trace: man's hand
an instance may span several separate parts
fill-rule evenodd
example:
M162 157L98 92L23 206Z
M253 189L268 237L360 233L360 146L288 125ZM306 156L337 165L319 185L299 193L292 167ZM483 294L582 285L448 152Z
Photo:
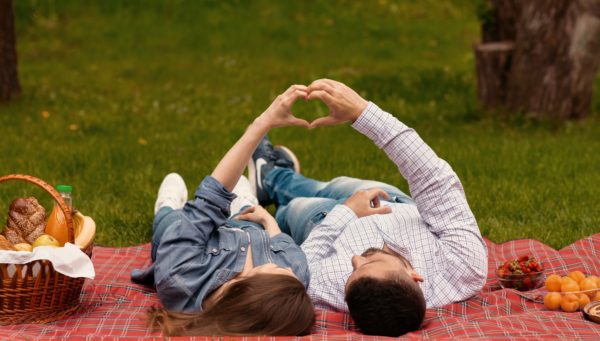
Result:
M344 205L348 206L359 218L375 214L386 214L391 213L391 208L388 206L382 207L380 204L380 196L386 199L390 199L386 192L379 188L373 188L366 190L360 190L356 192L344 202Z
M303 85L292 85L282 94L277 97L272 103L255 121L256 122L266 125L269 129L283 126L296 125L308 128L309 124L306 120L295 117L291 111L291 109L295 101L301 98L303 99L307 99L308 93L307 87Z
M240 213L235 219L240 220L245 220L254 222L262 225L271 238L272 237L282 232L281 231L275 219L260 205L249 207Z
M368 102L365 100L353 90L344 84L339 82L328 79L320 79L315 81L307 88L308 94L308 99L319 99L326 104L330 111L329 116L319 118L310 123L310 128L314 128L327 125L334 125L346 122L354 122L360 115L367 106Z

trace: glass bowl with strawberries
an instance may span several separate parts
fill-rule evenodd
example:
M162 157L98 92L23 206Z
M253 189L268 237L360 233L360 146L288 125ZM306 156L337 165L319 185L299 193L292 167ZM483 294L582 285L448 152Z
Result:
M544 283L544 271L541 263L532 256L524 255L516 259L508 260L498 267L496 271L496 276L498 280L499 284L502 288L510 288L522 291L526 291L538 288Z

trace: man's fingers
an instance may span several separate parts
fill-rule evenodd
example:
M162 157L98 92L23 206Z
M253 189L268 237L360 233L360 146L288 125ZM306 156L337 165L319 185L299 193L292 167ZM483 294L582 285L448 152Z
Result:
M329 105L333 100L333 97L327 92L323 90L315 90L308 92L308 94L307 99L310 100L314 99L318 99L322 100L325 104Z
M388 198L389 200L389 196L383 189L379 188L371 188L367 190L366 189L367 194L371 200L372 200L377 197L381 197L387 200Z
M372 207L376 208L380 207L380 201L379 196L376 196L376 197L372 199Z
M325 116L327 117L321 117L314 120L310 123L310 127L311 129L322 126L333 125L334 125L340 122L335 118L330 116L329 116Z
M334 88L334 83L331 82L331 80L325 79L314 80L308 87L307 90L310 92L321 90L321 91L325 91L329 93L332 93Z
M381 207L373 208L371 210L372 214L388 214L392 212L391 207L389 206L385 206Z

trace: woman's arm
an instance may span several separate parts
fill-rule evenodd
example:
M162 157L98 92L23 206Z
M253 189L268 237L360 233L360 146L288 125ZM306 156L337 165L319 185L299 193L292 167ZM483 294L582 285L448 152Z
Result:
M226 154L213 171L212 176L226 187L225 188L229 191L233 190L243 171L249 159L263 137L270 129L281 126L296 125L308 127L309 123L305 120L294 117L290 110L293 104L297 99L302 98L306 99L308 95L306 86L300 85L293 85L282 94L278 96L265 112L264 112L251 123L242 136Z

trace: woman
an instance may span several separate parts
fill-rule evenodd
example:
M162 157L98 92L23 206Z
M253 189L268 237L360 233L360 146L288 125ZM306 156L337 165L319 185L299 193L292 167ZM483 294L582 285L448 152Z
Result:
M195 192L195 199L185 203L188 194L182 178L175 174L169 174L161 185L155 207L152 253L153 264L144 271L134 270L131 278L136 282L154 286L165 309L153 308L150 313L150 324L161 329L167 335L303 335L309 333L314 321L314 308L305 290L309 279L305 255L289 236L282 233L273 217L260 206L251 206L234 219L230 219L230 206L236 195L231 193L240 179L238 188L249 187L245 178L240 178L247 162L264 135L272 128L291 125L309 126L308 122L292 116L290 108L297 99L307 97L307 87L295 84L277 98L268 109L252 122L243 135L221 160L210 176L206 177Z

